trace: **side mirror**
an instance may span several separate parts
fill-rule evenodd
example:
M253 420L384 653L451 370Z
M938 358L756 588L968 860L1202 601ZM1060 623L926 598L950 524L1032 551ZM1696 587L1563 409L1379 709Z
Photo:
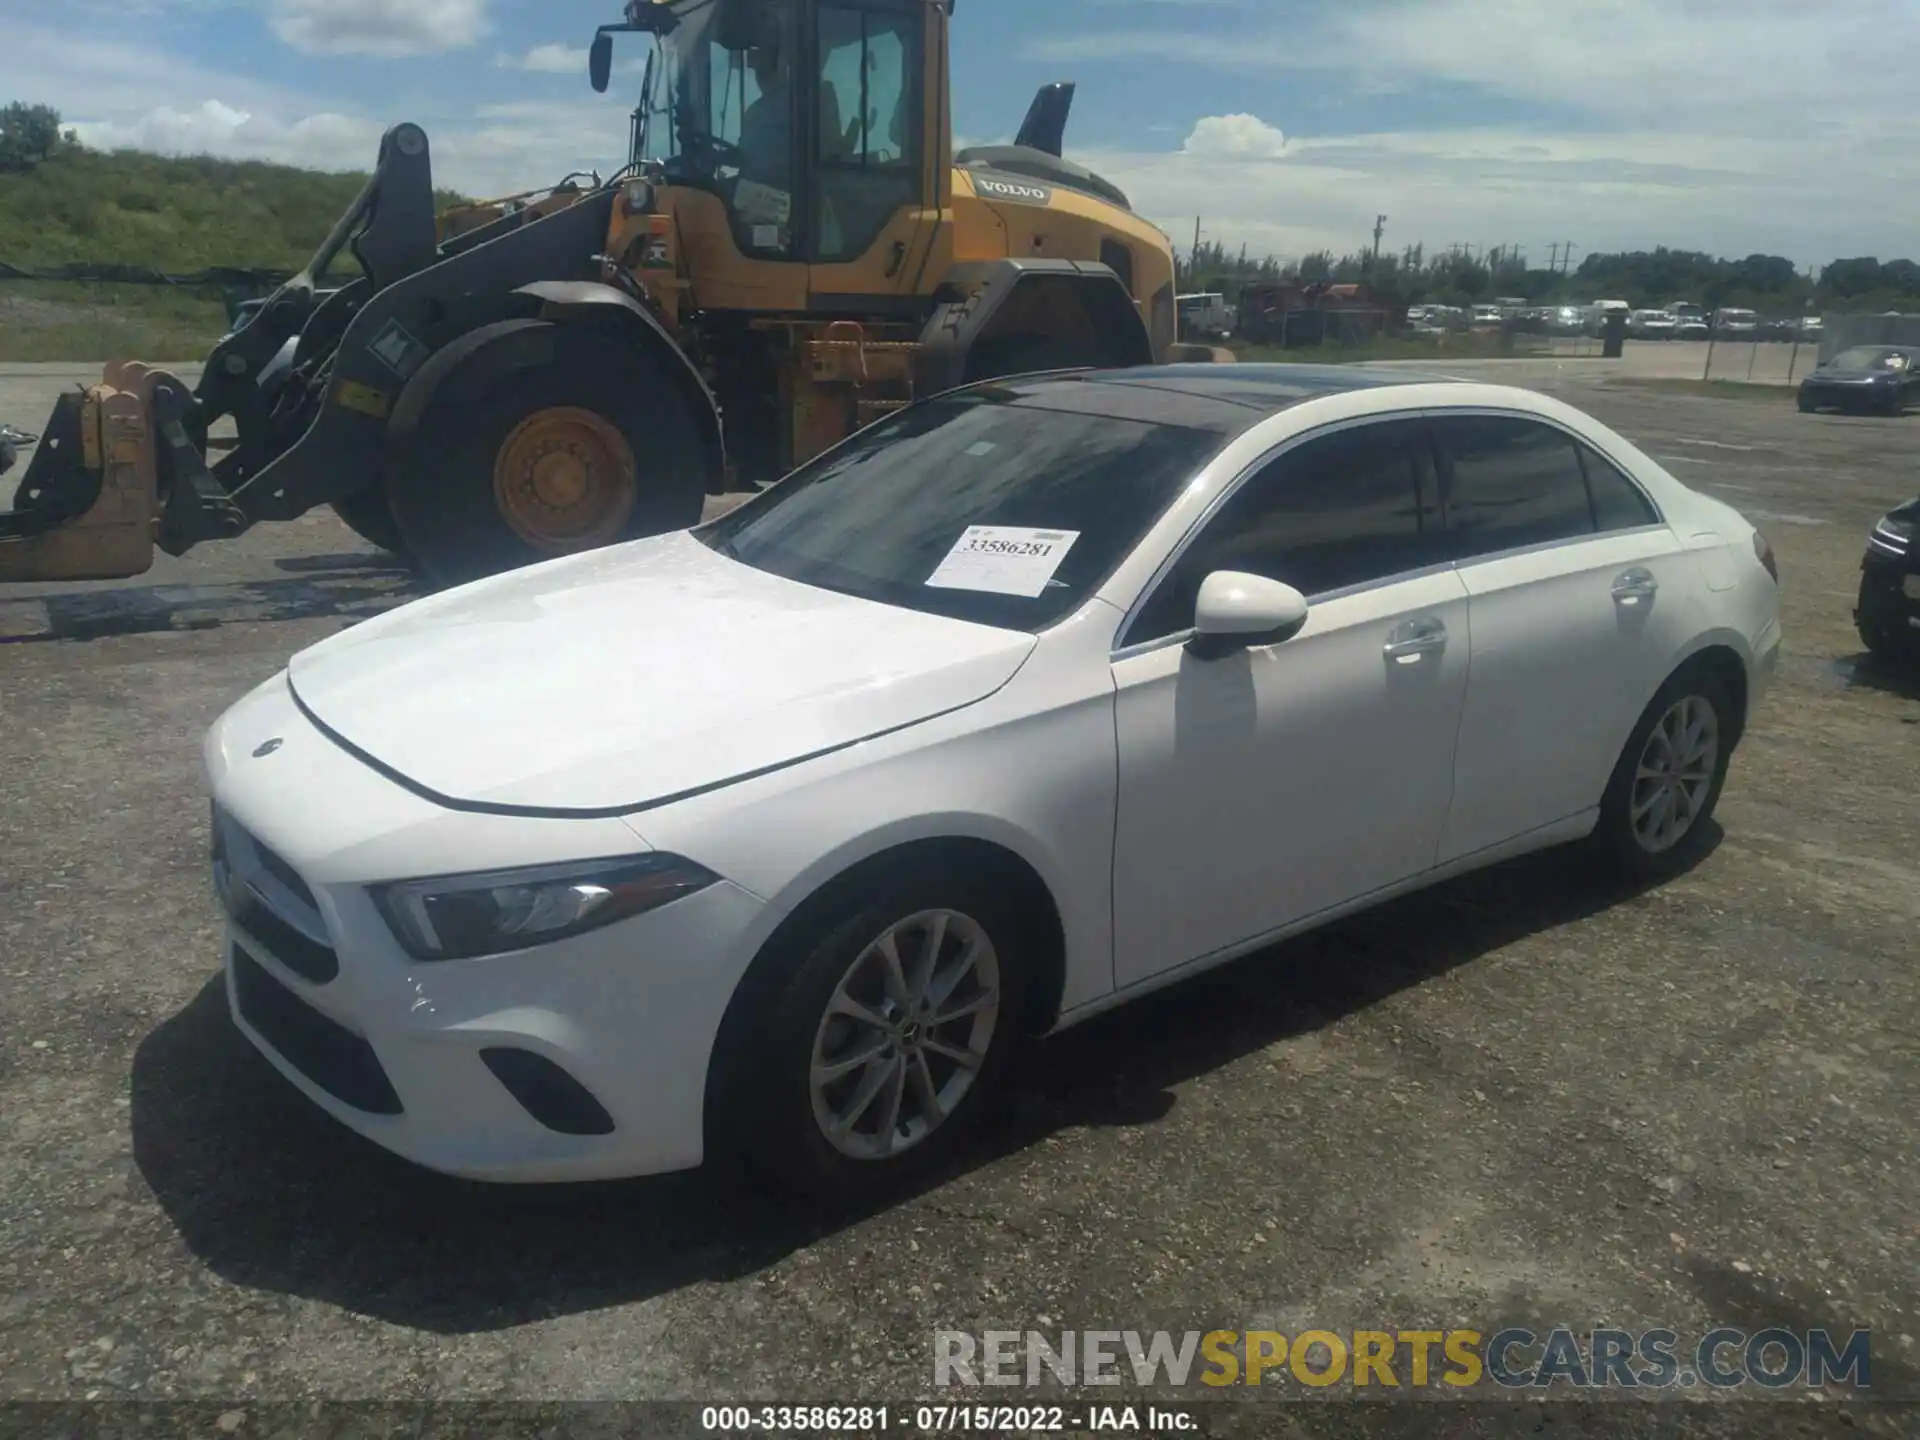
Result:
M1278 581L1244 572L1218 571L1207 576L1200 589L1196 608L1195 629L1185 648L1197 658L1211 661L1247 648L1277 644L1293 637L1305 626L1308 616L1308 602L1298 589Z
M604 93L609 87L613 48L612 35L600 31L595 36L590 49L589 60L589 79L594 92Z

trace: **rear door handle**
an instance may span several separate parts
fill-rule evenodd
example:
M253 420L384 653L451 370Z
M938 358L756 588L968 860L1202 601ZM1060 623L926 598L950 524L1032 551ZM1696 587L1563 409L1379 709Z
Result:
M1423 655L1443 651L1449 639L1445 625L1437 616L1422 616L1402 623L1391 633L1384 647L1385 656L1396 663L1405 664L1416 663Z
M1651 572L1641 567L1634 567L1620 573L1614 580L1611 593L1616 603L1623 605L1634 605L1653 599L1659 586Z

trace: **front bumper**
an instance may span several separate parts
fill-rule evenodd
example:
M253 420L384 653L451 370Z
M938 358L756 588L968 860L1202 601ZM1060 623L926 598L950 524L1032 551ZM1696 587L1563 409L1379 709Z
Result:
M207 745L227 869L217 888L230 911L224 971L235 1025L286 1079L335 1118L380 1145L430 1169L483 1180L529 1182L621 1177L689 1168L703 1160L705 1077L722 1015L751 956L761 901L727 881L626 921L527 951L469 961L417 962L401 951L369 898L366 883L403 872L368 869L366 857L408 840L416 875L480 868L447 848L474 843L500 859L505 826L519 830L520 864L587 857L550 848L606 850L609 824L625 833L626 854L646 847L618 822L534 820L446 813L381 778L308 726L290 704L258 691L222 720ZM252 764L234 765L264 728L284 743ZM470 835L449 841L449 818Z
M1878 384L1870 381L1850 382L1809 381L1803 381L1798 391L1802 403L1841 408L1871 408L1891 405L1902 397L1899 386Z
M1920 567L1911 556L1903 558L1884 557L1872 550L1863 560L1861 582L1854 615L1856 626L1863 631L1877 632L1896 642L1903 640L1911 653L1920 654Z

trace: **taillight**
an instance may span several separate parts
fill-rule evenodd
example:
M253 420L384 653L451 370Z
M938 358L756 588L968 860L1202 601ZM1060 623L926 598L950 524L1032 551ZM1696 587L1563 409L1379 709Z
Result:
M1776 559L1771 545L1760 532L1755 531L1752 538L1754 551L1757 559L1777 585L1779 579L1779 574Z

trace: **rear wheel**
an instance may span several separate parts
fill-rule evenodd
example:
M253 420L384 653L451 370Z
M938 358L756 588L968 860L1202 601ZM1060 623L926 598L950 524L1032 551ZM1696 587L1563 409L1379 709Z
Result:
M537 365L509 367L476 386L443 382L417 430L413 463L388 484L388 501L408 548L431 577L451 584L628 539L685 528L699 522L706 491L706 454L698 424L657 357L600 333L543 324L549 352Z
M1710 667L1695 664L1682 669L1663 686L1643 714L1620 757L1605 794L1592 843L1613 865L1638 878L1659 879L1680 873L1697 861L1710 843L1709 824L1723 787L1738 723L1731 689Z
M1815 400L1809 395L1803 392L1798 397L1798 409L1803 413L1814 413L1818 408Z

